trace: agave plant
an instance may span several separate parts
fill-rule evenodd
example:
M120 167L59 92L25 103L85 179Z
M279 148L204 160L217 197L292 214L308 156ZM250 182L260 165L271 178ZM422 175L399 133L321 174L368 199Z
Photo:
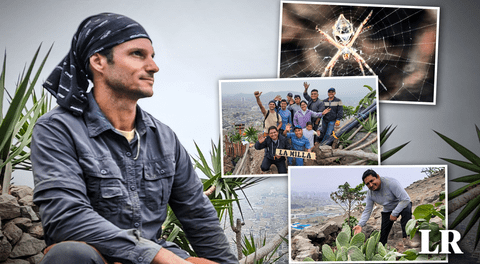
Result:
M449 227L451 229L453 229L464 220L476 209L476 210L466 228L464 235L466 235L477 221L479 223L479 227L476 234L475 247L476 248L480 239L480 186L480 157L475 154L463 146L451 139L436 131L433 131L439 136L448 144L454 148L459 153L469 161L465 161L443 158L441 159L473 172L474 174L453 179L450 181L466 183L468 184L450 193L448 197L449 199L449 205L448 212L449 214L466 205ZM480 129L475 125L478 138L480 139Z
M380 157L382 162L384 161L399 151L407 145L410 141L405 143L387 151L381 153L381 157ZM392 125L390 125L387 127L381 132L380 137L380 147L382 146L391 135L395 129L396 128L395 126L392 130ZM367 164L371 165L377 165L377 161L372 161ZM372 149L373 153L378 153L378 149Z
M33 73L33 68L40 50L39 46L26 72L24 71L20 77L14 96L9 95L5 86L6 60L6 54L5 52L2 71L0 75L0 174L0 181L2 184L2 192L6 193L9 189L12 171L16 169L31 170L29 145L30 146L32 131L35 123L38 118L49 110L49 100L43 91L39 99L34 92L34 88L43 67L50 52L50 48L31 81L30 78ZM7 94L10 104L4 116L2 112L4 99L4 90ZM31 102L32 106L26 106Z
M358 113L360 109L368 107L376 98L376 90L375 90L371 87L367 85L365 85L363 86L370 90L370 91L365 97L360 100L357 106L354 111L354 115Z
M242 252L244 256L248 256L254 253L260 248L265 246L267 242L266 237L266 235L262 236L262 234L257 241L251 232L249 236L244 235L243 239L242 248ZM279 256L275 257L275 253L276 253L281 244L278 244L273 250L270 254L261 258L255 259L255 264L271 263L275 263L277 261L284 255L288 253L287 251ZM286 239L282 237L283 241L287 243L289 242Z
M244 189L253 186L267 178L254 178L250 177L236 178L221 178L221 161L220 140L217 146L211 142L212 148L210 153L211 157L211 165L209 165L206 158L196 143L195 144L198 153L196 157L192 157L196 168L200 169L208 179L201 179L204 187L204 192L209 198L217 212L220 221L225 220L228 214L230 225L234 225L233 218L233 203L236 203L241 213L242 211L240 204L238 191L243 192ZM169 241L173 241L183 249L189 252L193 256L197 256L191 248L178 220L171 209L169 207L166 220L163 225L162 237Z

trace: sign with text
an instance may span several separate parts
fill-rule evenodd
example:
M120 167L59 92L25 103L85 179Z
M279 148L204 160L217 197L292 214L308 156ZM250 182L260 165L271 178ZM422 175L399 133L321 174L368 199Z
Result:
M297 158L310 159L314 159L316 158L315 153L311 152L302 151L292 150L280 149L276 149L276 155L290 157Z

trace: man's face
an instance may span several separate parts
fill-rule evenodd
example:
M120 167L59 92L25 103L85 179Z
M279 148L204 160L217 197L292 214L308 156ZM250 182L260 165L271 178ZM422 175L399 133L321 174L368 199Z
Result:
M269 103L269 108L270 110L274 110L275 109L275 105L272 101L272 103Z
M154 52L150 40L143 38L139 38L125 42L116 46L112 49L113 55L113 63L108 63L103 73L103 76L107 85L116 95L123 96L133 99L138 99L152 96L153 94L154 73L158 72L159 69L153 60Z
M271 129L269 132L269 137L273 140L277 140L278 138L278 131L274 129Z
M331 99L333 99L336 93L337 92L329 91L328 93L328 97Z
M307 107L307 105L304 101L303 103L302 101L301 106L302 111L306 111Z
M298 97L297 98L296 96L295 101L296 104L300 104L301 99Z
M368 175L364 180L365 185L370 189L370 190L375 191L379 190L381 185L381 181L379 176L377 177L375 177L371 175Z
M303 135L303 130L299 128L296 128L294 132L297 138L301 138Z
M281 109L284 110L286 109L287 105L287 103L285 102L281 102Z
M312 100L316 100L318 97L318 92L317 91L313 91L312 90L311 95Z

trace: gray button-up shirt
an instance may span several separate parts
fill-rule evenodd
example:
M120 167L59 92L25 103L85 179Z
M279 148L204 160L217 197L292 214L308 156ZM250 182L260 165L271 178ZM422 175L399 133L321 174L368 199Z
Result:
M99 108L92 94L88 94L89 100L89 107L82 116L76 117L63 108L58 107L41 117L35 125L31 146L33 170L35 182L34 202L39 206L45 233L45 238L48 245L67 240L84 241L98 249L107 260L125 263L150 263L161 248L165 247L181 257L185 258L189 255L173 243L158 239L162 232L162 225L167 215L167 203L173 209L196 253L200 256L222 263L238 263L236 257L232 254L226 237L219 223L216 211L209 200L203 193L203 186L194 170L189 156L171 129L138 107L135 123L140 138L135 137L130 143L110 123ZM134 161L140 141L139 157Z

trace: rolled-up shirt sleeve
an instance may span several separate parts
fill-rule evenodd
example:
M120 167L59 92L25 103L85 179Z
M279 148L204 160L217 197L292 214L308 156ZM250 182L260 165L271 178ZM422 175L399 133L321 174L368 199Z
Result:
M121 229L105 219L94 210L87 195L87 188L82 170L69 131L62 123L47 119L43 119L35 125L31 146L33 171L35 182L34 201L39 207L47 244L51 244L69 240L86 242L94 247L109 260L118 261L125 263L151 263L161 246L149 240L140 237L140 231L133 229Z
M203 193L203 185L194 170L189 155L175 136L177 152L175 159L176 163L175 174L169 204L182 225L188 239L198 256L220 263L238 263L237 259L230 249L228 241L223 230L220 225L217 213L211 202Z

